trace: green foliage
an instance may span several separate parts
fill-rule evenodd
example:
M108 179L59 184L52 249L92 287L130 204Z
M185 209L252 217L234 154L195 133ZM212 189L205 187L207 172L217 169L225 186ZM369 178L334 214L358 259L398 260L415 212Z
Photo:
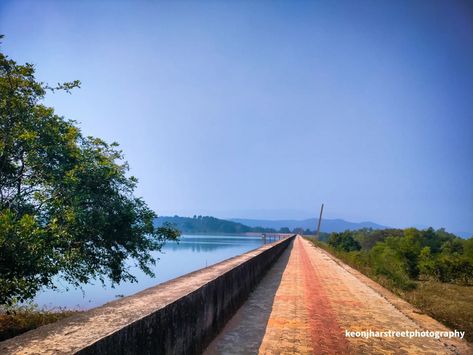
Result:
M421 269L427 277L440 282L457 283L465 285L473 283L473 263L469 259L462 255L448 254L443 253L435 257L431 257L426 263L423 263Z
M471 237L471 238L464 241L463 242L463 253L465 257L469 260L473 261L473 237Z
M404 231L400 229L382 229L378 230L364 228L353 232L353 237L358 241L360 245L363 250L370 250L376 243L384 241L388 237L392 236L399 237L403 236Z
M443 229L435 230L431 228L424 230L418 230L414 228L409 228L404 230L394 229L378 230L364 229L356 231L347 231L343 233L332 233L328 241L328 245L335 249L341 257L352 265L364 268L374 275L385 278L396 288L404 290L412 289L415 285L415 281L420 279L468 285L473 284L473 239L465 240L447 232ZM361 252L355 252L361 248Z
M149 265L155 262L149 251L160 250L166 239L176 239L179 234L175 229L166 225L156 228L152 222L156 216L141 199L133 196L137 181L134 177L127 177L128 166L116 144L109 144L97 138L83 136L75 123L57 115L52 108L44 106L41 102L47 91L63 90L68 91L81 85L78 81L50 86L36 81L32 64L19 65L0 52L0 304L26 300L33 297L41 287L53 287L52 277L60 273L67 281L75 285L87 282L93 277L103 281L108 277L114 284L124 280L136 280L129 272L125 261L130 257L146 274L152 274Z
M419 255L419 265L418 263L420 273L423 275L433 274L433 273L435 266L435 262L431 252L431 250L429 246L425 246L421 251Z
M404 290L411 289L415 287L409 276L412 266L403 255L401 248L403 247L400 238L393 237L389 237L383 242L379 242L370 250L369 255L371 265L376 275L382 275L392 282L394 286Z
M463 254L464 250L463 241L457 238L453 239L451 239L446 241L445 243L441 245L440 249L442 254L450 254L459 255Z
M155 224L158 226L168 223L176 226L181 231L184 233L196 234L201 233L216 234L214 233L233 234L240 234L252 232L259 233L275 233L276 231L270 228L254 227L253 228L242 224L213 217L207 216L193 216L192 218L188 217L172 216L174 217L163 216L165 217L159 217L155 220Z
M346 231L341 233L332 233L328 240L328 244L334 248L338 250L349 252L350 251L356 251L361 249L360 244L353 237L352 233L350 231Z

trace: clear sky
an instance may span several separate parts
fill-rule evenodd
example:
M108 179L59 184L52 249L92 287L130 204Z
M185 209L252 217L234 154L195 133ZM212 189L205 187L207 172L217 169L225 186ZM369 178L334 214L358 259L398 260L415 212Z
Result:
M160 214L211 214L219 217L302 218L317 216L321 201L326 203L326 217L360 221L369 220L394 227L419 226L446 227L449 231L473 233L473 5L467 1L343 1L225 2L85 1L0 1L0 32L6 35L1 49L16 61L35 63L39 79L52 83L81 79L83 87L71 95L55 94L47 100L62 116L79 121L84 133L119 142L140 184L137 192Z

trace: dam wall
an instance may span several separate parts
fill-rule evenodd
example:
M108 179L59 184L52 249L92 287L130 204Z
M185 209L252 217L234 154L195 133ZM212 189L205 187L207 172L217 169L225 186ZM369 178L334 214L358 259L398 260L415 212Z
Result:
M53 353L76 354L200 354L214 337L219 332L247 298L249 294L262 278L266 272L295 238L292 236L229 259L209 267L190 273L127 297L106 304L88 311L39 328L0 343L0 354L48 354Z

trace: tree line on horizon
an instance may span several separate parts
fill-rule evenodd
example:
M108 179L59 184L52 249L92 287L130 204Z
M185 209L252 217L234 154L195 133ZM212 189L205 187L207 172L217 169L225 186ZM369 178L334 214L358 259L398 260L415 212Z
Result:
M155 219L155 224L159 226L165 223L173 224L182 233L196 234L203 233L218 234L216 233L233 234L258 233L275 233L311 235L315 232L308 229L298 228L289 229L288 227L283 227L279 229L259 227L260 226L252 227L240 223L209 216L194 215L193 217L183 217L175 215L176 216L160 216Z

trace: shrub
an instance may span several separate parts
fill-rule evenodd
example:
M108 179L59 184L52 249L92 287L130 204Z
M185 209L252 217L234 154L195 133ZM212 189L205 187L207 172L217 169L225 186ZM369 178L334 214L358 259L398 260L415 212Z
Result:
M352 251L357 251L361 249L360 243L354 239L350 231L346 231L341 233L332 233L328 240L328 244L334 248L338 250L349 252Z

